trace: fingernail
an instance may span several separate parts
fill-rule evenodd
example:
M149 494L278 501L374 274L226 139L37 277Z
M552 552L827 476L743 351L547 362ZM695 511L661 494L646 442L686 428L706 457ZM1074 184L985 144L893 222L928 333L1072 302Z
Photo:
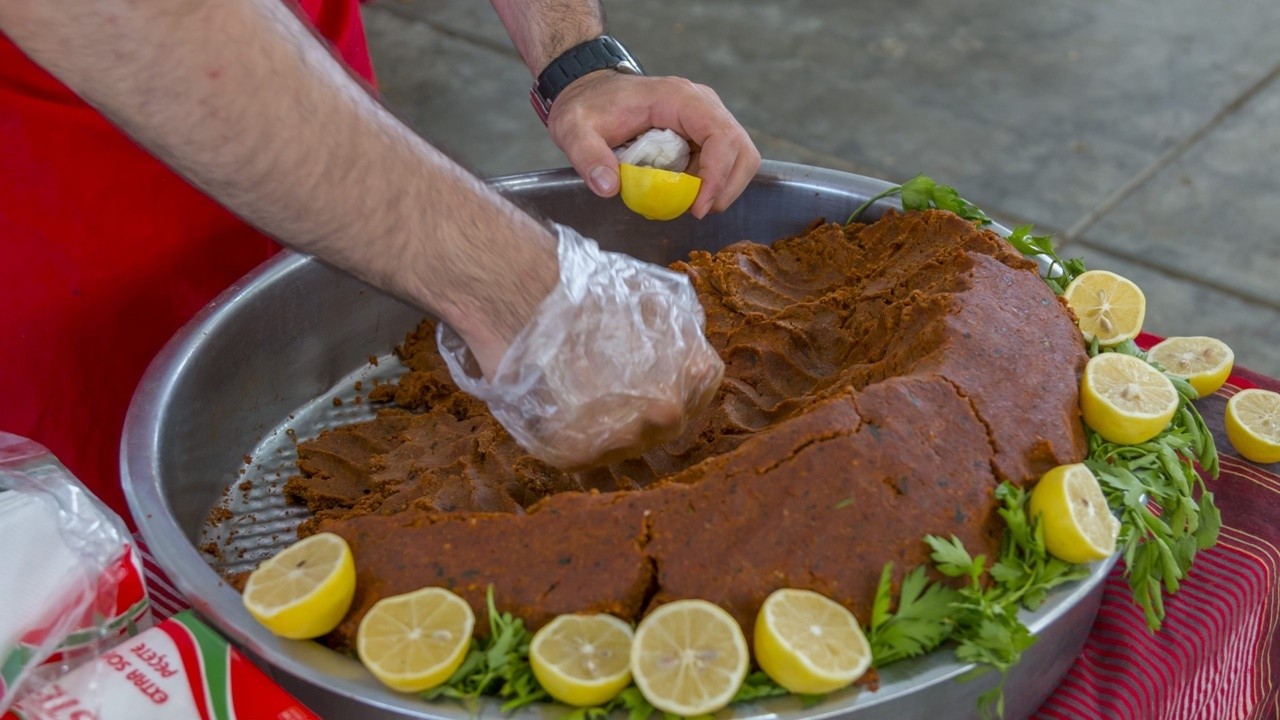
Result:
M613 193L617 185L617 175L612 169L606 166L598 166L590 172L590 183L598 193L605 194Z

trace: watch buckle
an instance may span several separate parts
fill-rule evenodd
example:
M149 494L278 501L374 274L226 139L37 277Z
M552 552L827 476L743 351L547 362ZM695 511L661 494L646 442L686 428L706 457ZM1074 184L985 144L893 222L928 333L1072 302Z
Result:
M550 111L551 102L540 95L537 91L537 83L531 89L529 94L531 105L544 126L547 125Z

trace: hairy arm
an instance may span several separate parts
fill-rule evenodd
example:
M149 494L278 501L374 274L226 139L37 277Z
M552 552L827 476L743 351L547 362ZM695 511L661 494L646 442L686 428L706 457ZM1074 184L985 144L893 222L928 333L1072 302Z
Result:
M0 0L0 31L149 150L241 217L295 249L317 256L438 315L459 331L488 375L495 369L508 345L558 280L555 239L543 225L514 207L399 122L362 87L281 0Z
M492 4L531 74L534 78L558 55L580 43L604 34L605 23L603 11L598 0L492 0Z
M697 217L725 210L739 196L759 168L760 155L744 129L710 88L676 77L639 77L606 70L591 73L570 84L553 103L547 125L552 138L595 193L605 198L618 193L618 163L611 150L654 128L673 129L697 147L697 172L703 183L690 211ZM605 33L604 15L598 0L490 0L534 78L554 59L576 44Z

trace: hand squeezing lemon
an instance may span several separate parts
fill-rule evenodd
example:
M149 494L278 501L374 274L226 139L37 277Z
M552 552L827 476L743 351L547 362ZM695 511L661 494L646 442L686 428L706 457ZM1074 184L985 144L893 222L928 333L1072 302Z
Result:
M649 220L671 220L685 213L692 205L701 187L701 179L684 171L688 165L690 152L687 141L673 131L653 129L643 134L630 144L615 151L620 163L620 195L625 206Z

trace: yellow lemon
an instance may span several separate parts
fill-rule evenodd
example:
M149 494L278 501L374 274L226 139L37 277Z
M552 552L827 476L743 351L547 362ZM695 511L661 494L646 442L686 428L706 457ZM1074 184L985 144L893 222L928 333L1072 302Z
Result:
M1115 552L1120 523L1112 514L1097 480L1091 471L1082 463L1058 466L1042 476L1032 491L1029 503L1029 511L1032 517L1038 517L1043 525L1046 548L1055 557L1071 563L1083 563L1104 559Z
M1258 389L1247 389L1239 392L1228 401L1225 414L1225 428L1229 441L1240 455L1253 462L1263 464L1280 462L1280 394Z
M1077 321L1086 341L1092 341L1096 337L1101 345L1107 346L1116 344L1135 338L1141 330L1145 316L1146 301L1141 289L1130 280L1111 272L1096 270L1083 273L1076 277L1064 290L1064 298L1077 317Z
M646 699L658 710L687 717L708 714L725 707L732 699L745 679L749 662L749 653L744 635L737 623L726 611L704 600L680 600L661 606L644 618L637 628L631 652L631 672L636 685Z
M865 673L871 663L871 649L854 615L841 605L817 593L805 590L781 589L771 594L764 603L756 620L753 641L756 659L762 670L773 680L791 692L805 694L825 694L849 685Z
M278 636L295 639L316 638L329 632L337 626L350 608L356 585L354 564L349 546L340 536L332 533L320 533L293 544L259 566L249 577L242 595L243 605L257 621Z
M681 215L689 209L697 195L701 185L701 179L692 175L655 168L621 163L620 168L620 194L625 206L649 220L671 220Z
M533 672L540 685L554 698L569 705L584 707L602 704L613 698L632 681L629 664L633 633L629 624L612 615L561 615L537 632L530 643L529 658Z
M1171 381L1147 362L1136 357L1119 353L1102 353L1090 359L1086 366L1081 388L1081 407L1084 422L1106 440L1120 444L1140 444L1156 436L1168 425L1179 405L1179 397Z
M1224 384L1233 367L1234 355L1230 347L1221 341L1210 337L1170 337L1154 346L1148 352L1148 358L1160 364L1171 375L1185 380L1203 397L1213 394Z
M356 647L358 656L369 671L382 683L395 690L406 692L420 692L439 685L449 678L465 659L471 644L475 616L465 600L444 588L428 587L414 592L385 598L376 603L363 618L357 630Z

